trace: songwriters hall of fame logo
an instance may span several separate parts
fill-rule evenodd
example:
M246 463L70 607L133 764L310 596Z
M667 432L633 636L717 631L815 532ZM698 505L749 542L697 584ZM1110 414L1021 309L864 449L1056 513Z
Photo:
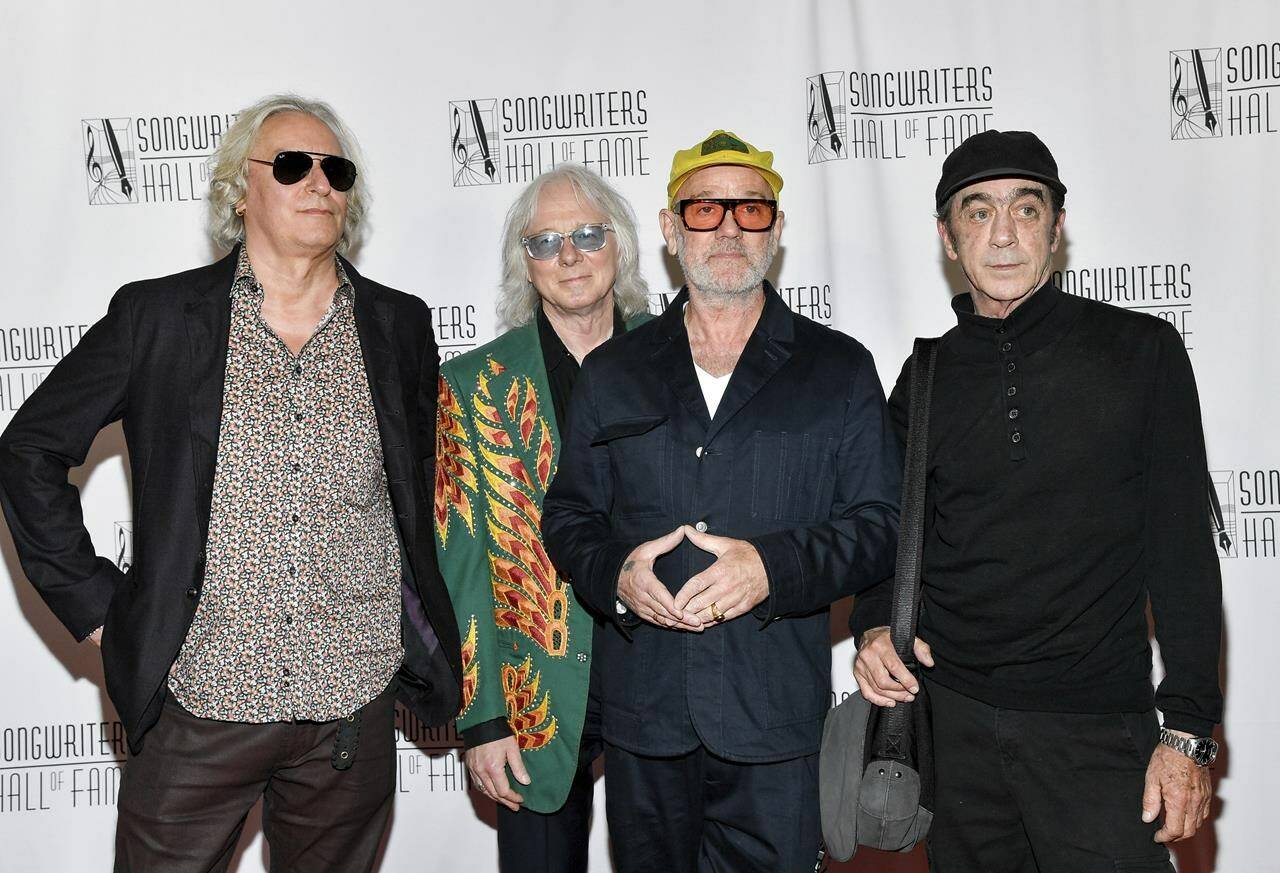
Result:
M1237 502L1234 472L1229 470L1212 470L1210 474L1210 529L1218 556L1222 558L1238 558L1237 546L1238 542Z
M133 522L119 521L113 524L112 554L117 567L122 572L128 572L133 563Z
M134 203L138 202L134 152L129 119L125 118L82 119L85 162L84 166L88 185L89 203L93 205Z
M1222 113L1223 90L1222 79L1221 48L1197 49L1170 52L1170 87L1171 139L1176 140L1215 138L1223 136Z
M828 72L807 78L808 163L812 165L829 161L847 159L846 139L847 135L844 94L844 72Z
M453 183L455 187L497 184L502 181L498 162L499 140L496 99L482 100L451 101L449 105L451 141L453 156Z

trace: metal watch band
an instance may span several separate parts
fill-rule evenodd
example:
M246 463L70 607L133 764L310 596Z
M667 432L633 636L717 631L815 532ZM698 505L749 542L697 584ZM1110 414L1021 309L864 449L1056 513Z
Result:
M1216 741L1210 738L1191 738L1178 736L1172 733L1168 729L1161 727L1159 737L1159 741L1189 758L1199 766L1208 766L1216 759L1218 748Z

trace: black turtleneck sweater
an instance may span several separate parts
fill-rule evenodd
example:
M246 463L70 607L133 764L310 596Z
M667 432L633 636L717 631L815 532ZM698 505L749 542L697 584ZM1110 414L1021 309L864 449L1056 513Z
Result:
M1218 660L1221 623L1221 583L1209 526L1209 481L1195 381L1180 334L1163 320L1065 294L1047 283L1001 321L976 315L969 294L953 300L958 322L940 344L931 415L920 637L931 645L937 665L926 674L940 684L1000 708L1064 712L1164 711L1166 727L1205 736L1221 718ZM850 623L855 634L888 622L890 582L860 596ZM1153 696L1147 616L1148 599L1167 675ZM909 361L890 398L891 414L905 443Z

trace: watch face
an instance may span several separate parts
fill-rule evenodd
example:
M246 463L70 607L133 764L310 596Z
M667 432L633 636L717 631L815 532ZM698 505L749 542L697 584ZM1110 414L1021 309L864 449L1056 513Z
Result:
M1214 740L1207 738L1199 738L1193 741L1193 752L1192 756L1194 761L1201 766L1208 766L1214 762L1218 753L1218 744Z

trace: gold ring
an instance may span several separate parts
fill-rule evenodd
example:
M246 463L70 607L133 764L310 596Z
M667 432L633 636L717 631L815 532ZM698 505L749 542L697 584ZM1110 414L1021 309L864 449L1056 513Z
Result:
M712 618L714 622L719 623L725 621L725 615L719 611L715 602L713 601L710 607Z

